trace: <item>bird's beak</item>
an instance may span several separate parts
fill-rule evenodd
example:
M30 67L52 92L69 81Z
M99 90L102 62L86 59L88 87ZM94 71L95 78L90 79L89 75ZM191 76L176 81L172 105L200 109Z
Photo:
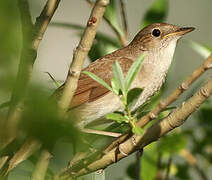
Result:
M173 32L171 32L167 34L164 35L163 38L166 38L170 36L182 36L196 29L193 27L182 27L177 30Z

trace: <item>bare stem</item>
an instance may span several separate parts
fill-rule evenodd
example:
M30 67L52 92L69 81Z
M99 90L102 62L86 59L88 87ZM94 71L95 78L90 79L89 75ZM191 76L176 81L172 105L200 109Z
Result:
M39 158L34 170L32 176L31 180L45 180L45 176L48 166L51 156L51 155L48 151L44 150L41 153L40 158Z
M97 28L105 10L105 7L109 4L109 0L97 0L92 11L89 19L87 23L87 26L79 43L79 44L76 49L73 56L72 62L69 69L66 81L62 95L58 105L60 109L62 114L64 114L67 110L71 102L73 96L77 87L77 84L84 61L90 49L96 34Z
M130 138L123 143L118 146L118 151L116 147L106 154L100 159L91 163L85 167L80 169L77 171L73 172L71 167L60 173L59 177L62 179L67 179L70 177L75 177L83 175L88 173L93 172L99 169L103 169L112 164L126 157L141 148L143 148L149 144L158 140L162 136L166 134L176 128L182 125L191 113L197 110L197 109L212 93L212 79L210 79L205 85L188 100L184 103L183 103L181 107L177 109L164 119L155 123L149 128L140 136L134 136Z
M8 144L16 137L17 129L17 125L19 121L21 114L25 96L27 92L28 86L31 79L33 67L35 61L37 56L37 51L39 44L42 39L44 33L53 15L59 4L60 0L48 0L45 6L40 15L37 19L35 25L32 23L29 9L28 0L18 0L19 8L20 12L22 32L23 44L20 61L19 68L15 85L12 93L11 100L11 104L9 109L6 123L7 131L5 134L4 142L1 144L2 148Z

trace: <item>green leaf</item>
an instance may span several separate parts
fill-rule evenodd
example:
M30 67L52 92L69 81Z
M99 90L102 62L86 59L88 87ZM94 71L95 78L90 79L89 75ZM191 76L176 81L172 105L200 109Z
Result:
M207 58L212 52L212 47L209 47L199 43L192 41L188 41L189 44L192 49L193 49L204 58Z
M145 13L144 18L142 21L141 26L142 28L150 24L158 22L164 22L166 20L168 13L168 0L155 0L154 2L147 12Z
M112 120L117 121L119 123L125 122L128 123L128 119L124 116L118 113L110 113L106 115L106 118Z
M133 128L132 127L132 131L134 134L141 135L142 134L144 130L142 128L135 124Z
M141 55L132 65L129 70L126 77L126 85L125 85L127 92L130 87L136 76L140 70L141 68L144 57L144 55Z
M55 78L48 72L44 72L48 74L50 78L54 83L58 89L61 85L57 80L56 82Z
M129 109L133 108L133 107L136 103L141 94L143 90L144 89L138 88L134 88L130 90L127 94L127 105Z
M114 78L111 79L111 84L113 91L116 95L119 95L119 91L120 89Z
M100 84L108 89L113 92L112 88L103 80L97 76L93 73L87 71L83 71L83 73L87 75L96 81Z
M110 0L110 4L108 5L104 14L104 16L111 25L112 23L112 25L119 33L120 34L124 35L122 34L124 34L120 26L118 16L118 9L116 5L116 0Z
M123 72L121 68L121 67L117 61L116 60L112 66L112 69L114 77L114 79L116 83L121 90L124 96L125 98L127 94L125 86L125 81Z

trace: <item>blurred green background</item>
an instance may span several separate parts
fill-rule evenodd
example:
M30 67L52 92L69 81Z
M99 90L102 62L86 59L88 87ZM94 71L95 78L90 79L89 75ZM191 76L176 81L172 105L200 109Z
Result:
M212 22L211 24L212 13L211 8L212 4L212 0L205 0L201 1L197 0L190 1L178 0L179 1L168 0L168 13L165 22L182 26L191 26L196 28L196 30L182 39L178 44L175 52L174 61L168 75L165 88L163 95L165 97L183 81L188 74L189 74L203 62L204 58L196 51L189 46L188 40L203 44L212 47ZM179 155L179 149L187 148L191 152L196 159L201 170L208 180L212 178L212 146L210 138L212 134L212 116L211 97L210 100L202 106L201 111L194 113L182 127L175 131L171 140L165 141L165 146L174 147L173 152L168 148L163 151L162 169L166 167L170 154L174 154L170 178L174 180L186 179L200 180L205 179L197 171L194 167L189 167L185 159ZM33 70L32 83L39 84L38 91L42 88L43 92L47 98L56 88L55 84L51 81L45 72L49 72L53 77L61 83L65 80L74 49L79 41L79 30L73 28L61 27L51 24L48 28L40 45L38 51L38 56ZM0 100L0 104L8 100L12 89L11 86L15 80L21 49L21 34L19 14L16 1L8 1L4 0L0 2ZM51 22L76 24L84 26L90 13L90 8L84 0L62 0ZM133 1L125 1L128 24L129 29L130 41L140 29L144 15L154 2L154 0L135 0ZM135 156L131 155L118 163L113 165L106 169L106 179L117 180L123 180L133 178ZM51 170L57 170L63 166L68 161L67 157L71 154L72 150L69 143L65 141L60 141L51 149L54 153L54 157L50 165ZM147 174L156 174L154 169L159 153L158 146L152 145L145 149L142 163L146 169ZM30 174L34 166L33 159L26 161L13 170L9 176L9 180L16 179L30 179ZM175 103L178 104L193 94L204 82L212 73L208 72L203 76ZM34 22L46 2L45 0L29 1L31 13ZM102 21L98 31L106 34L116 41L116 36L104 21ZM178 138L180 148L174 146L173 143ZM154 177L142 175L144 180L150 180ZM1 117L5 116L5 111L1 110ZM91 62L88 58L84 66ZM148 157L154 158L148 161ZM109 52L112 47L108 47ZM34 158L38 156L37 153Z

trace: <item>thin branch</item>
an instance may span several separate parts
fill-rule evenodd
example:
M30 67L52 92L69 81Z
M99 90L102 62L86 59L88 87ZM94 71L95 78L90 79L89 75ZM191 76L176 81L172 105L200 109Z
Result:
M31 180L45 180L45 177L46 173L49 163L51 157L52 157L50 153L48 151L44 150L41 153L40 158L39 158L37 163L36 164L34 171L33 171Z
M142 170L141 169L141 160L143 153L143 149L141 149L137 151L136 154L136 180L140 180L140 175Z
M17 129L17 125L19 121L21 114L25 96L27 92L28 86L31 79L33 66L37 56L37 50L40 42L46 30L49 23L59 4L60 0L48 0L45 6L40 15L36 20L35 26L32 24L31 17L29 9L28 0L18 0L21 19L22 32L23 40L23 45L22 49L20 62L18 70L17 78L12 95L11 100L11 104L9 109L6 123L7 131L5 134L4 142L1 144L2 148L6 146L16 137Z
M124 27L125 35L126 39L128 39L129 35L128 26L126 12L125 3L127 3L123 1L125 0L119 0L121 9L122 23Z
M172 162L172 156L170 153L170 156L168 160L166 172L164 180L168 180L169 178L170 170Z
M183 92L189 88L194 81L200 77L203 73L212 68L212 55L210 55L201 65L201 66L194 71L193 72L193 73L186 78L186 80L181 83L179 87L172 92L166 99L160 101L160 103L150 112L146 115L141 118L138 122L139 127L143 127L147 124L152 120L157 117L158 114L165 108L177 99ZM123 135L114 141L113 142L106 150L107 151L109 151L115 147L119 144L123 142L130 136L131 136L131 131Z
M39 149L41 145L38 141L34 139L28 138L26 141L21 147L14 155L10 160L9 163L7 170L5 174L9 174L7 173L12 170L14 168L19 164L25 160L30 156L37 150Z
M4 156L0 158L0 169L1 171L1 167L2 169L3 167L7 161L9 157L10 156Z
M120 42L122 46L127 46L128 43L126 37L124 37L122 33L116 28L106 16L103 16L103 18L105 21L114 32L117 36L118 37ZM94 5L92 1L88 0L86 0L90 7L93 7Z
M101 131L92 129L83 128L82 130L81 128L81 131L87 133L91 134L102 135L112 137L118 137L122 135L121 133L117 133L105 131Z
M87 23L87 26L79 43L79 44L76 49L73 56L72 62L69 69L68 74L64 88L61 98L58 104L62 114L64 114L67 110L71 102L73 96L77 87L77 84L84 61L90 49L96 34L97 28L102 17L104 13L106 7L109 3L109 0L97 0L95 5L92 11L89 19Z
M176 128L182 125L191 114L192 112L196 111L199 106L212 94L212 79L210 79L205 85L188 100L182 104L181 108L178 108L167 117L160 121L155 123L151 127L144 131L144 133L140 136L134 136L129 139L123 143L119 145L118 149L116 148L113 149L102 157L102 158L77 171L73 172L71 167L60 173L59 177L62 179L66 179L70 177L77 177L88 173L93 172L99 169L103 169L112 164L126 157L141 148L143 148L149 144L158 140L162 136L166 134Z

